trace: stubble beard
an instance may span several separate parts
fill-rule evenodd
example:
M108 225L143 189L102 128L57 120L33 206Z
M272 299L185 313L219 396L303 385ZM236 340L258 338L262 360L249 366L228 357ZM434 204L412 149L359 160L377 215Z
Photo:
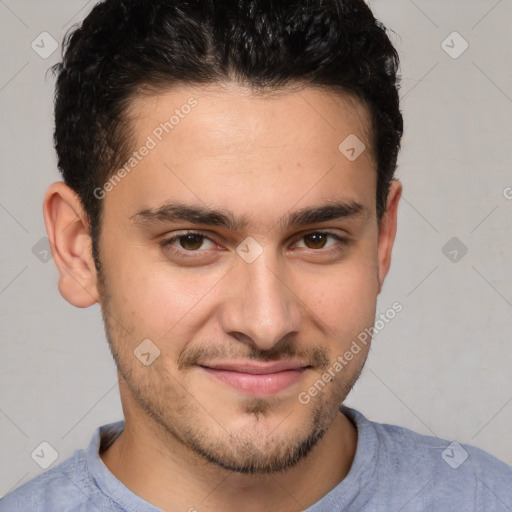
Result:
M201 427L206 423L200 419L200 411L208 415L204 408L187 406L194 403L194 398L189 392L173 387L174 377L165 378L165 369L150 368L159 377L149 382L137 367L135 357L127 350L123 355L117 347L123 347L123 336L127 336L125 329L119 328L110 310L111 297L101 269L98 273L98 288L103 321L108 344L120 377L126 384L140 409L146 414L150 427L167 446L171 452L177 442L195 457L228 471L251 475L271 474L288 470L307 457L325 434L339 413L340 406L358 379L362 368L347 383L330 382L327 393L324 388L307 405L310 409L309 418L291 432L285 430L287 423L285 418L269 433L264 435L264 440L254 438L255 429L242 432L229 432L219 426L219 422L212 418L211 424L221 435L215 435L210 428ZM242 405L243 414L254 418L256 425L275 412L274 402L270 399L256 398L247 398ZM177 404L173 399L177 396L181 397ZM301 404L297 401L297 407L307 407ZM129 357L133 357L133 363L129 363ZM165 397L169 397L170 401L165 403Z

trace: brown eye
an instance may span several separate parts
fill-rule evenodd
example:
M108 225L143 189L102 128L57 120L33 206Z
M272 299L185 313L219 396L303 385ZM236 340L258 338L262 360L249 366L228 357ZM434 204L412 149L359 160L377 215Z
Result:
M160 241L160 245L164 248L168 248L178 253L183 254L192 253L204 254L208 248L209 249L215 246L214 242L207 236L198 232L190 232L188 233L178 234L168 239Z
M334 250L336 245L339 247L343 247L347 244L347 240L345 238L341 237L334 233L321 231L317 232L311 232L304 235L299 239L299 244L305 244L303 245L296 245L296 247L317 250L325 249L326 251L332 247Z
M311 233L303 237L305 241L306 246L311 249L320 249L324 247L327 239L330 235L323 233Z
M190 250L195 250L200 249L202 245L204 240L204 236L197 234L189 234L178 237L180 245L183 249Z

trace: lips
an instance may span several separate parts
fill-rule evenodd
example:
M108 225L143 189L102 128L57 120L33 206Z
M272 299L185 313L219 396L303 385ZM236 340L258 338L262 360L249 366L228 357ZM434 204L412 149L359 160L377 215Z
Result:
M297 382L305 371L309 368L309 365L295 361L256 362L254 361L240 362L225 361L205 364L200 366L205 373L227 385L251 396L267 396L274 395L285 390Z

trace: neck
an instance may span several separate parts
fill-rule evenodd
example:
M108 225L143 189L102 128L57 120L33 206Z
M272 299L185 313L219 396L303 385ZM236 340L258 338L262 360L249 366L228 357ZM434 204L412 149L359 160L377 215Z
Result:
M354 457L357 443L357 430L349 419L340 412L324 435L310 453L293 467L284 472L262 475L250 475L231 472L210 463L189 450L176 439L169 443L169 437L163 434L159 425L136 422L126 414L124 431L100 457L111 473L129 489L146 501L166 512L187 511L214 512L226 510L244 510L248 512L264 510L277 510L289 512L303 510L315 503L348 475Z

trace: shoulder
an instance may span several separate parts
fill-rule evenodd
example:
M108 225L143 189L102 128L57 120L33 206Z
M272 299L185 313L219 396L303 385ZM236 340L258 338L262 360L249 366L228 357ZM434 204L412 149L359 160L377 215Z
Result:
M388 451L387 457L394 463L403 478L407 478L407 473L414 472L422 476L425 484L431 495L430 502L442 504L452 499L453 505L459 501L473 503L476 510L512 510L512 467L481 449L466 443L460 443L442 438L420 434L403 427L388 425L383 425L378 431L383 443L393 449Z
M512 475L512 467L485 451L475 446L439 437L421 434L402 426L372 422L380 443L384 446L393 449L388 451L388 456L405 464L409 461L412 465L419 462L439 465L449 474L455 474L454 470L462 469L461 473L470 470L472 474L476 469L480 474L483 470L493 473L498 477L502 475L510 479Z
M88 448L75 451L71 457L15 489L0 500L0 512L88 512L92 510L113 511L118 511L119 507L102 491L97 482L98 475L91 471L95 465L101 467L102 463L98 456L98 449L111 441L124 427L125 422L121 421L99 427L95 431Z
M429 506L440 506L449 503L455 505L461 502L471 504L474 509L490 511L512 510L512 467L492 455L481 449L466 443L461 443L434 436L420 434L402 426L374 422L367 419L359 412L351 410L352 417L360 424L373 431L377 444L375 465L377 473L375 477L404 490L409 488L411 497L415 496Z
M12 491L0 500L0 512L45 512L50 510L54 512L81 511L80 503L87 503L87 498L81 489L84 485L83 476L86 472L86 463L84 451L80 449L71 457L53 468L46 471Z

